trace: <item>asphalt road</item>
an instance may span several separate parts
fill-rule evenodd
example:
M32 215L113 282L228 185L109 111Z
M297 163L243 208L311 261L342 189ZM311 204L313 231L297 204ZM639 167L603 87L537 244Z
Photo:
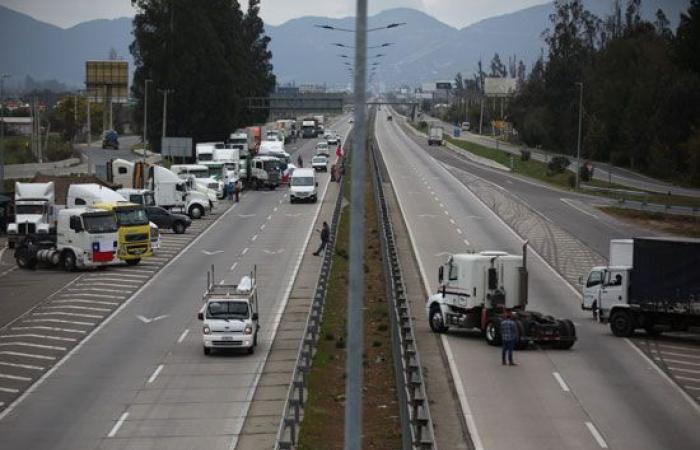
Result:
M612 181L614 183L645 191L664 193L670 192L673 194L694 197L700 197L700 189L685 188L674 185L670 183L649 177L627 169L613 166L612 170L606 162L594 162L595 167L594 178L604 182ZM523 146L517 146L497 141L493 137L479 135L471 132L462 131L459 139L479 144L491 148L498 148L518 156ZM544 162L554 156L565 156L573 161L571 166L575 168L575 158L570 155L564 155L544 152L538 149L530 148L531 154L533 159ZM440 122L445 128L445 132L452 136L454 126L425 115L423 120Z
M93 167L97 165L105 165L109 160L119 158L127 160L136 160L141 158L130 149L133 145L141 141L139 136L130 135L119 137L120 150L104 149L101 148L101 141L93 141L89 147L83 144L78 147L82 155L87 158L88 163Z
M542 349L516 352L517 367L501 367L499 350L487 346L481 337L471 333L453 332L443 335L442 339L465 417L477 449L609 448L624 449L694 449L700 447L698 406L681 393L677 386L658 373L657 367L638 353L628 340L613 338L607 329L590 320L590 315L580 310L580 296L548 264L531 253L529 260L530 284L529 308L575 320L579 340L570 352ZM448 254L461 251L491 249L520 253L522 241L517 235L454 176L402 132L398 124L386 121L385 112L378 113L377 136L410 233L425 285L431 290L435 289L438 268ZM428 328L425 311L416 311L416 326Z
M198 448L229 449L234 447L295 275L295 267L310 235L310 229L318 209L316 205L290 205L284 189L248 192L240 202L157 274L61 365L0 420L0 434L3 448L61 449L114 448ZM196 319L206 278L205 270L212 264L217 268L217 280L236 282L257 264L262 329L257 351L253 356L231 353L204 357L201 346L200 324ZM305 161L311 157L314 141L300 141ZM321 174L319 188L323 193L329 179L328 174ZM347 120L334 128L347 136Z

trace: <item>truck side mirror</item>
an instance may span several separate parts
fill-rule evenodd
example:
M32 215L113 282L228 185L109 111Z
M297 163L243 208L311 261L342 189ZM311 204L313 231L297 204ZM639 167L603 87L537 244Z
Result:
M497 289L498 285L498 276L496 268L492 267L488 269L488 288L489 290L493 290Z
M438 278L439 284L442 284L444 277L444 270L443 266L440 266L438 272Z
M252 314L252 320L257 321L259 317L258 313L257 312Z
M198 320L200 320L200 321L204 319L204 317L203 312L199 312L197 315Z

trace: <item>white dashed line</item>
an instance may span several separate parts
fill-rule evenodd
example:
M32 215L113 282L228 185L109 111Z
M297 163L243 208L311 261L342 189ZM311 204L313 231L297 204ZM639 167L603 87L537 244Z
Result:
M125 421L129 415L129 413L128 412L124 412L120 417L108 434L107 437L110 438L114 437Z
M0 366L4 366L22 369L31 370L36 370L40 371L45 369L44 367L40 366L12 363L4 362L0 362Z
M449 215L449 212L446 210L443 211L445 215Z
M180 336L177 341L178 343L182 343L185 338L188 334L189 333L189 329L185 329Z
M262 224L260 228L260 230L264 230L266 226L266 224Z
M466 244L469 248L471 246L470 242L466 239L464 239L465 246Z
M42 326L23 326L21 327L12 327L11 330L18 331L42 330L47 331L54 331L59 332L74 333L85 334L87 331L82 330L63 328L52 327Z
M238 262L236 262L231 265L229 270L232 271L234 271L238 264Z
M254 235L251 239L251 241L255 241L258 237L257 233L256 235Z
M559 384L561 388L564 392L569 392L570 390L568 386L565 382L562 376L557 372L553 372L553 375L556 380Z
M51 340L71 342L75 342L77 340L74 338L64 337L60 337L27 333L26 333L24 334L4 335L0 335L0 338L4 339L9 338L34 338Z
M25 342L19 341L21 342L16 342L0 343L0 346L19 346L51 350L61 351L65 351L66 349L65 347L44 345Z
M455 225L456 223L454 219L450 218L450 220L451 224Z
M0 373L0 378L18 381L31 381L31 377L25 377L21 376L11 375Z
M158 366L150 377L147 382L150 384L154 382L155 381L165 365L162 364Z
M462 234L462 230L459 228L456 229L457 233L461 235Z
M600 433L598 431L594 425L590 422L585 422L586 427L588 428L590 432L593 436L596 441L601 448L608 448L607 444Z
M242 252L241 254L244 255L249 251L249 248L245 248Z
M48 356L42 355L28 354L28 353L9 351L0 351L0 354L5 354L5 355L22 357L29 358L45 360L49 360L52 361L56 359L55 357Z
M0 392L13 393L18 393L19 391L18 389L10 388L6 388L0 387Z
M271 220L272 216L273 215L269 215L266 220L269 221Z

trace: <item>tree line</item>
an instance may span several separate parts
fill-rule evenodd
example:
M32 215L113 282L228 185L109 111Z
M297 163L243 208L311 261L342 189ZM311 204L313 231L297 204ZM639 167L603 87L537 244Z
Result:
M249 0L244 13L239 1L232 0L131 0L137 11L133 24L134 40L130 47L136 65L131 91L136 103L133 117L136 130L142 133L146 80L150 80L148 88L148 139L152 147L158 150L162 133L163 97L168 90L167 136L192 137L195 141L224 140L235 128L265 120L267 112L263 110L248 110L246 99L250 97L266 97L274 88L276 83L268 47L270 39L265 33L263 21L259 16L260 0Z
M525 144L571 154L575 152L578 134L579 94L583 91L582 155L593 160L609 162L655 176L693 185L700 185L700 0L691 0L687 11L681 15L676 31L670 29L668 17L659 9L653 21L642 20L640 13L641 0L615 1L610 16L601 19L585 9L581 0L556 0L550 17L551 27L543 33L549 52L537 61L520 87L509 108L512 120Z

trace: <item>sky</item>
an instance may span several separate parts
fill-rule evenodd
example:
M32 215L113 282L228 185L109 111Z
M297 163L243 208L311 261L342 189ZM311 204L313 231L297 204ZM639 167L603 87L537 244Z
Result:
M461 28L486 18L514 11L538 4L547 3L547 0L368 0L371 13L395 7L409 7L423 11L456 28ZM0 0L0 4L38 19L65 28L70 27L78 23L99 18L114 18L134 15L130 0ZM261 15L267 24L277 25L293 18L311 15L330 17L342 17L354 15L356 1L350 0L261 0ZM247 4L246 0L239 0L243 5Z

